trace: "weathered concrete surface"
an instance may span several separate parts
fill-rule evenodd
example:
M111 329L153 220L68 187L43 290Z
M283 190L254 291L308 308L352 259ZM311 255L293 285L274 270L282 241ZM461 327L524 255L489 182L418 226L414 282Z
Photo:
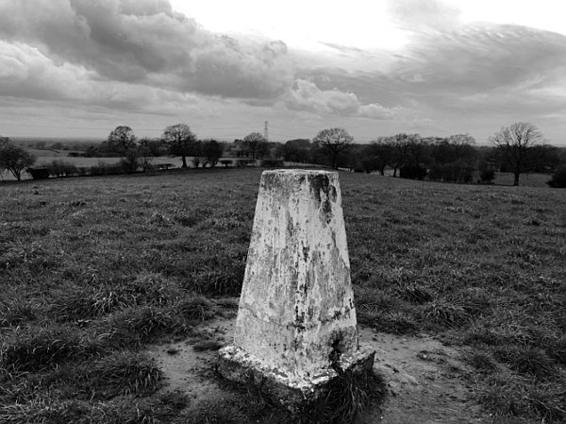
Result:
M220 372L230 379L242 380L235 364L241 364L243 370L255 370L267 379L288 388L296 389L304 396L336 375L336 366L343 370L365 361L371 356L360 352L357 327L350 276L349 261L338 174L334 172L298 170L266 171L262 174L233 344L221 350Z
M338 377L339 373L350 373L356 376L371 372L373 366L375 351L356 351L353 355L346 354L341 356L331 366L321 370L315 377L298 378L277 368L268 368L260 359L238 347L231 345L222 349L218 370L227 379L244 384L249 384L261 388L264 393L293 412L300 412L302 405L311 401L315 401L318 397L326 393L332 380Z

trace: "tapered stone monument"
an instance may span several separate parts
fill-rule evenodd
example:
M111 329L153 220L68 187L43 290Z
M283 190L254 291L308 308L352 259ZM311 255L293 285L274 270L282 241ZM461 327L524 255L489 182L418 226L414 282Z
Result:
M233 343L221 349L218 369L223 376L231 380L260 386L266 393L291 409L299 407L303 402L313 400L324 393L330 382L340 374L365 372L373 366L374 352L363 352L359 349L357 325L350 275L350 269L338 174L334 172L305 170L275 170L263 172L261 179Z

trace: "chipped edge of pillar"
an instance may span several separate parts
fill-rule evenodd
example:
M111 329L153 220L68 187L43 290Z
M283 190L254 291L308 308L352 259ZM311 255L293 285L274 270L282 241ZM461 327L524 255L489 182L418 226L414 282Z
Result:
M267 396L293 413L300 413L304 406L319 399L329 391L331 383L342 374L351 373L355 376L369 372L373 367L376 351L359 349L351 355L342 354L333 367L325 368L320 375L305 379L294 378L272 368L265 366L261 361L237 346L228 345L218 351L217 371L225 379L258 388Z

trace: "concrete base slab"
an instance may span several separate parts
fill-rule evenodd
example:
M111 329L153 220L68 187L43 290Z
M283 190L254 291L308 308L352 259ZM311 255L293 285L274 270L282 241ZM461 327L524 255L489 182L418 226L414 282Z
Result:
M287 408L291 413L300 412L302 407L318 399L327 393L331 385L340 374L351 373L354 377L369 372L373 367L375 351L368 351L360 350L351 355L341 355L334 365L322 370L316 375L305 377L287 374L284 370L269 367L263 364L261 360L246 352L237 346L229 345L219 350L218 370L221 375L228 380L246 385L250 385L259 389L272 400Z

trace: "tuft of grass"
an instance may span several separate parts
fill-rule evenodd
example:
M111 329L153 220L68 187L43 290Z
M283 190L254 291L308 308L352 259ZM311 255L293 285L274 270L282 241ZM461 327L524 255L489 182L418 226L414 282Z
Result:
M423 304L429 302L433 299L433 296L428 289L420 285L416 284L409 284L401 289L399 294L401 298L412 303L417 304Z
M486 315L492 305L492 298L487 289L471 287L462 290L457 296L456 302L462 306L466 313L470 314L470 317L477 318Z
M402 302L396 297L385 291L364 287L358 287L354 286L355 299L356 305L356 310L362 313L368 312L370 314L377 311L388 312L399 310Z
M153 273L140 273L133 281L129 281L121 286L120 291L121 296L126 299L129 306L142 305L146 305L163 306L175 303L183 297L183 292L177 283L173 280L166 277L161 274Z
M361 324L370 326L377 331L394 334L415 334L418 330L418 324L409 314L402 312L384 312L377 310L372 311L363 311L358 314L358 322Z
M16 332L6 341L2 343L0 354L0 365L8 370L33 372L52 368L61 363L89 357L99 352L99 348L93 341L78 330L74 328L59 326L55 326L47 328L30 327Z
M343 372L333 381L326 394L322 397L304 406L302 411L297 420L303 424L320 424L324 423L333 424L344 424L353 423L361 412L371 403L379 404L383 401L386 391L386 384L382 376L373 372L373 370L369 370L361 375L355 375L350 371Z
M452 328L459 327L468 322L470 318L464 307L444 300L435 300L423 307L422 312L421 311L423 320L448 328Z
M174 283L158 274L142 274L133 280L120 280L105 284L94 289L86 290L76 287L58 290L54 294L55 300L49 311L58 321L68 321L100 317L114 311L140 305L150 305L161 306L177 302L182 296L180 288Z
M475 351L466 356L467 362L471 365L477 370L482 373L491 373L497 369L497 364L494 360L489 354L479 351Z
M182 317L190 322L202 322L213 318L216 314L216 309L214 303L202 296L196 296L184 299L177 304L175 309Z
M115 349L138 347L148 343L155 342L166 336L180 337L191 334L195 325L215 317L217 310L213 302L201 296L195 296L185 298L175 304L157 307L148 305L126 308L115 313L98 325L98 338L102 344Z
M506 345L497 348L494 352L495 358L508 365L513 370L523 374L531 375L539 379L545 379L555 376L555 367L552 360L542 349L528 346Z
M17 326L24 323L35 320L37 317L37 306L29 301L17 299L12 299L6 302L0 302L0 328L5 327Z
M497 373L486 380L486 388L480 396L481 402L497 416L512 416L538 418L543 422L554 423L562 423L566 418L566 393L554 384L546 383L533 384L527 379L514 377L503 373Z
M566 335L562 335L562 336L551 339L548 345L547 351L548 355L552 357L558 363L566 367Z
M484 326L473 325L463 333L462 338L463 343L479 348L485 346L496 346L504 344L509 342L510 340L504 335L494 331L491 329Z
M6 407L0 408L0 421L4 424L157 424L174 421L184 407L189 403L186 396L177 392L172 392L148 398L136 398L132 396L121 396L106 402L94 402L75 400L55 401L51 399L39 399L22 404L17 404Z
M81 389L87 392L90 399L103 400L110 399L120 395L148 396L160 388L163 375L153 360L143 353L123 351L113 353L98 360L83 369L83 377L85 383Z
M109 400L119 396L131 395L138 397L150 396L160 388L163 374L154 361L144 353L127 351L115 351L94 360L66 363L48 372L36 375L33 379L38 392L60 400L68 399L91 400Z
M69 290L55 293L56 300L50 308L50 314L58 321L62 322L99 317L109 313L116 309L126 307L124 300L120 298L119 294L113 290L98 289L88 291L78 288L74 288Z
M237 296L240 292L244 274L244 267L242 265L240 269L228 272L222 269L207 269L195 270L188 275L188 279L191 283L187 288L195 291L199 293L214 296Z
M125 309L114 314L104 323L98 337L106 344L114 348L121 348L137 346L154 341L165 335L189 334L190 328L184 321L180 320L173 307L162 308L158 308L151 306L144 306L142 307Z

